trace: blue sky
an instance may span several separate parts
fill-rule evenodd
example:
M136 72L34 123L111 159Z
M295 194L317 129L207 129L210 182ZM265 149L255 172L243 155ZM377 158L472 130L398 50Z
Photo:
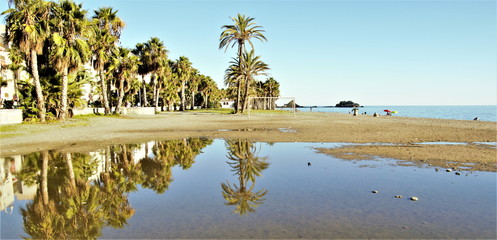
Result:
M236 55L236 49L218 50L221 25L232 24L230 18L240 12L253 18L266 31L267 43L254 40L255 52L271 67L270 76L281 82L281 96L295 97L300 105L333 105L342 100L351 100L364 105L497 105L497 48L496 1L461 0L455 1L429 1L425 0L411 1L345 1L323 0L319 1L277 0L262 1L156 0L83 0L83 5L92 14L97 7L110 6L118 10L118 15L128 24L122 35L121 42L124 47L134 47L136 43L146 41L152 37L160 37L170 52L170 58L175 59L186 55L200 72L213 78L222 88L224 72L231 58Z

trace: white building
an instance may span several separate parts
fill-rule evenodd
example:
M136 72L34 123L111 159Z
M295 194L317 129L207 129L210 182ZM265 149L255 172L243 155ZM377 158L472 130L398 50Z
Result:
M219 102L221 103L221 107L224 108L234 108L234 103L236 103L232 100L228 99L223 99Z
M0 25L0 77L5 81L7 81L7 86L1 88L1 94L0 99L3 103L3 100L12 100L14 95L14 73L8 69L8 65L11 64L8 47L4 42L4 38L3 37L6 30L5 25Z

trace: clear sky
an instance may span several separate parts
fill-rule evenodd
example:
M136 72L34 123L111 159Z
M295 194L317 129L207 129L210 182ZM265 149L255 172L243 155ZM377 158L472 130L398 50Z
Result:
M224 87L223 76L231 58L236 55L236 49L218 50L221 26L232 23L230 18L240 13L255 18L256 23L264 28L268 42L254 41L256 54L271 67L270 76L281 83L281 96L295 97L299 105L333 105L342 100L350 100L365 105L497 105L497 48L496 1L462 0L453 1L443 0L434 1L422 0L412 1L402 0L370 1L306 0L257 0L253 1L227 0L221 1L199 0L75 0L82 3L92 16L97 7L110 6L119 11L118 15L128 24L121 37L122 46L130 48L153 37L159 37L170 52L171 60L185 55L201 73L212 77L220 88ZM2 0L1 11L6 8L6 0Z

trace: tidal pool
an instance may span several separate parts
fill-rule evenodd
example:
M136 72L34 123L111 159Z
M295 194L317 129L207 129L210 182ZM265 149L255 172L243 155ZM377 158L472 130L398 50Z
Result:
M139 144L110 146L91 153L66 153L58 151L49 151L14 157L0 158L1 182L1 239L30 238L76 238L129 239L202 238L462 238L496 238L496 172L462 172L458 176L454 172L438 171L427 165L405 166L392 159L379 159L364 161L342 160L318 153L314 148L335 147L342 145L338 143L257 143L244 140L213 140L192 138L173 141L153 141ZM419 197L417 202L408 199L414 196Z

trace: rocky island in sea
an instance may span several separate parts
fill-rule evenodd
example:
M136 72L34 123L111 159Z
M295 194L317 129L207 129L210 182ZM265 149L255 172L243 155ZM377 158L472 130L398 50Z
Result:
M336 103L335 107L361 107L359 103L353 103L355 102L348 100L350 101L340 101L337 105Z

